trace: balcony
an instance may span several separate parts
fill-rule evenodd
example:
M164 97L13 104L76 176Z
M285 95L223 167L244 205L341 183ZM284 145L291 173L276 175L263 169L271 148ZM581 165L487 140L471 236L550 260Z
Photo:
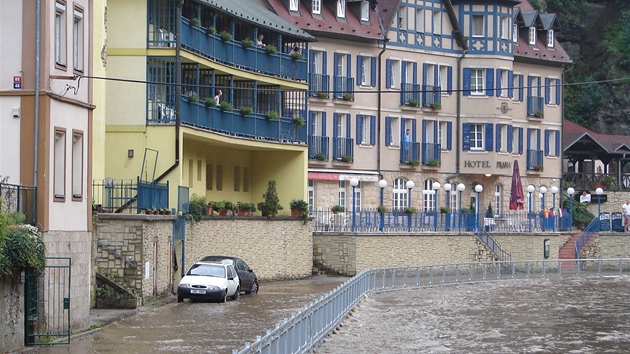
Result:
M308 144L308 153L309 159L315 159L324 161L328 160L329 154L329 137L323 136L310 136Z
M181 18L181 44L183 48L199 55L228 66L235 67L244 70L262 73L278 77L286 77L295 80L306 81L307 77L307 59L302 59L298 60L294 59L287 53L278 52L274 54L270 54L263 48L251 47L245 48L240 41L232 40L223 41L219 34L214 34L202 27L196 27L191 24L189 20L185 18Z
M352 162L354 158L353 151L354 143L354 139L350 138L335 137L333 140L333 160L348 162Z
M256 112L249 115L244 115L238 110L225 111L218 107L208 107L203 103L194 103L187 97L181 96L181 123L203 129L216 132L255 139L260 139L285 142L291 142L306 143L307 125L300 126L295 123L295 119L289 117L281 116L277 119L267 119L264 113Z
M441 164L441 144L431 143L422 143L422 165L424 166L439 167Z
M402 142L400 149L400 164L406 164L415 165L419 164L420 158L420 143L416 142Z
M441 87L439 86L422 85L422 107L428 107L432 108L441 107Z
M0 182L0 195L7 210L12 213L23 213L25 218L24 222L33 226L37 226L37 187L11 184L5 183L8 177Z
M401 93L400 100L400 104L405 106L409 106L416 107L420 105L420 85L411 83L403 83Z
M336 99L341 99L349 101L354 99L354 78L350 77L340 76L334 76L334 90L333 97Z
M527 96L527 116L530 117L544 118L544 98L539 96Z
M528 171L543 171L543 151L541 150L532 150L528 149L527 152L527 165L526 167Z
M330 89L329 84L330 80L328 75L324 74L311 73L309 76L309 96L317 96L321 93L323 95L328 95L329 89Z

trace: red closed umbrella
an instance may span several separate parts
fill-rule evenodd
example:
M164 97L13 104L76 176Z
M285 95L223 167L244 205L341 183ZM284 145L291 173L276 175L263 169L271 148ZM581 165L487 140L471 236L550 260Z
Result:
M523 189L521 181L520 172L517 160L514 160L513 169L512 182L511 187L510 202L509 209L512 210L524 210L524 198Z

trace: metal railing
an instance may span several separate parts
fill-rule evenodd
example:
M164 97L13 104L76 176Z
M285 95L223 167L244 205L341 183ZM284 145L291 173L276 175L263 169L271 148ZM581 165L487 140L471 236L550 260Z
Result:
M329 90L329 84L330 80L329 75L325 74L313 73L309 73L309 91L311 96L315 96L319 93L324 93L328 94Z
M108 178L104 180L93 180L92 185L92 191L93 205L97 212L105 211L115 213L138 213L143 210L155 208L169 208L168 193L169 184L143 181L138 178L135 180L116 180L112 178Z
M354 78L350 77L342 76L334 76L333 79L334 91L333 96L337 99L343 99L345 100L349 98L350 100L354 100Z
M436 104L441 104L441 86L422 85L422 107L431 107Z
M0 183L0 196L4 201L8 210L13 213L18 212L23 213L26 218L25 223L29 224L33 226L37 226L37 188L32 186L27 186L4 183Z
M412 106L419 106L421 102L420 99L420 85L413 83L401 83L400 103L401 105Z
M330 156L329 151L329 137L323 136L313 136L315 135L309 137L309 141L308 148L309 159L317 159L328 160Z
M535 170L542 171L544 166L543 163L543 151L541 150L528 149L527 152L527 164L526 166L527 170Z
M400 164L420 164L420 159L421 143L417 142L402 142L400 148Z
M422 164L429 166L436 166L436 167L441 165L441 144L433 143L422 143Z
M543 118L544 116L544 97L536 96L528 96L527 99L527 116L534 116L539 118Z
M630 259L626 258L612 259L541 260L497 262L480 262L460 263L368 269L361 272L318 300L311 303L276 325L274 329L266 331L265 336L258 336L254 342L248 342L240 349L234 349L231 354L260 353L305 353L317 348L324 338L343 321L353 307L367 294L454 285L483 283L510 280L578 276L624 275L630 273Z
M352 162L354 159L354 138L333 137L333 160L338 160L346 162Z
M459 233L476 232L479 227L489 233L549 233L572 230L572 216L570 212L556 214L540 212L536 213L529 213L525 211L510 211L488 217L483 213L452 211L448 213L444 213L433 211L422 211L414 213L406 213L401 210L389 210L382 214L376 209L363 208L355 210L354 223L354 232L372 232L376 231L389 232L438 232ZM313 220L313 232L352 232L352 208L347 208L343 213L334 213L329 209L312 210L309 215ZM381 217L383 218L381 227Z
M575 243L575 258L578 259L580 253L584 248L592 239L596 235L600 232L601 221L599 216L596 216L587 226L583 231L578 238Z

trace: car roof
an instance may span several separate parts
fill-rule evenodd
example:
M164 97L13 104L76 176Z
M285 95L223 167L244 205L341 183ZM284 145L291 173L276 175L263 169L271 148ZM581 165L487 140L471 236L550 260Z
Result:
M217 262L199 261L194 263L197 265L208 265L221 266L225 267L226 266L231 266L231 264L229 264L218 262Z
M238 259L238 257L228 256L214 255L210 255L202 258L203 259L213 258L214 259Z

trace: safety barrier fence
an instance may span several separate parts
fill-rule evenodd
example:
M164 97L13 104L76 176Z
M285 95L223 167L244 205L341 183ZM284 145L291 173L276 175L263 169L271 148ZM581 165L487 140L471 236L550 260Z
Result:
M630 274L630 258L613 259L542 260L498 262L478 262L397 267L371 269L363 271L319 299L307 305L289 318L286 318L263 336L258 336L254 342L247 342L243 348L233 350L231 354L260 353L304 353L314 350L330 332L338 326L354 306L367 294L441 286L480 283L510 280L539 278L614 275Z

